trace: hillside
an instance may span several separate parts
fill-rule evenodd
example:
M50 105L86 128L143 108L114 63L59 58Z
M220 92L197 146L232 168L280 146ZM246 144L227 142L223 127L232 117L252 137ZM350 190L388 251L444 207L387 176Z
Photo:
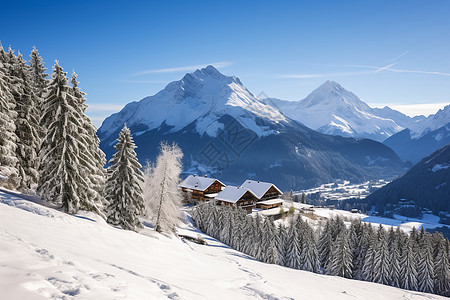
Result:
M73 299L257 299L344 299L352 298L361 299L445 299L439 296L403 290L377 284L309 273L258 262L204 235L209 245L205 246L157 234L147 228L139 234L113 228L92 214L68 215L47 207L1 193L0 200L0 230L0 299L37 299L50 298ZM183 232L195 236L199 233L187 223Z
M417 163L422 159L439 149L450 143L450 117L447 124L437 129L425 131L426 133L418 137L414 132L409 129L406 129L392 136L384 141L383 143L391 148L405 161L410 161L413 163Z
M366 198L380 212L391 210L395 208L399 209L399 203L400 199L404 199L415 202L415 208L408 210L403 210L410 216L416 216L419 212L420 208L426 208L432 210L435 215L442 211L445 212L450 212L450 144L423 159L404 175L378 190L373 193Z
M130 128L136 142L139 161L144 165L147 160L154 161L157 154L160 141L176 142L184 152L184 170L186 174L205 174L218 177L226 183L239 184L246 179L257 179L273 182L282 189L302 189L333 181L337 179L344 179L358 182L365 179L377 179L397 176L405 172L405 166L393 151L380 143L371 140L347 138L327 135L317 132L287 117L275 108L261 101L248 90L237 77L223 75L211 65L195 72L186 74L181 80L169 83L166 88L155 95L127 105L119 112L108 117L98 131L102 149L109 158L114 151L114 145L119 131L125 122Z

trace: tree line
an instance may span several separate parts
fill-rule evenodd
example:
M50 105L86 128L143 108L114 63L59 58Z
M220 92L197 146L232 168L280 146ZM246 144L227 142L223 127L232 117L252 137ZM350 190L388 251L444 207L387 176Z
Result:
M79 87L78 76L74 71L70 80L57 60L50 78L46 72L44 62L37 49L33 47L28 63L21 53L15 54L11 47L6 52L0 43L0 172L8 179L0 181L3 187L31 194L37 193L45 202L58 204L66 213L75 214L81 210L94 212L104 218L111 224L126 229L137 230L143 227L141 218L152 219L158 232L172 230L179 217L179 210L174 209L181 201L181 193L176 186L179 181L182 153L178 146L162 143L159 156L155 165L149 165L142 171L135 152L136 147L132 138L130 129L125 126L120 133L115 147L117 151L110 161L110 167L105 170L106 156L100 148L96 130L90 119L85 113L87 107L85 94Z
M450 296L449 240L444 238L440 233L429 234L422 229L418 232L414 227L410 235L397 228L391 227L387 230L381 225L376 229L370 224L354 219L348 227L340 216L328 220L314 231L312 226L299 215L295 215L289 219L287 227L283 222L277 226L271 218L247 215L245 210L206 203L198 205L192 212L193 220L199 229L235 249L264 262L312 272L378 283L411 290Z

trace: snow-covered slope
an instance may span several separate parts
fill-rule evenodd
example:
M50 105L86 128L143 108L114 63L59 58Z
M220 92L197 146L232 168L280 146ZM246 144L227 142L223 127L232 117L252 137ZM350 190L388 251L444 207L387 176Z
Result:
M384 141L383 143L391 148L405 161L410 161L415 164L428 155L450 143L450 119L447 124L435 130L429 131L423 131L424 134L417 138L413 138L414 133L411 129L406 129L392 136Z
M200 245L174 238L165 237L147 229L140 234L113 228L94 215L88 214L73 216L15 197L0 192L0 225L0 299L152 299L364 299L445 299L439 296L404 290L372 283L321 275L258 262L206 236L208 246ZM182 232L195 236L196 230L187 224Z
M450 165L450 144L447 145L424 158L405 174L383 187L369 195L366 200L375 205L377 210L382 213L393 205L398 205L400 199L406 199L409 201L414 201L417 208L427 208L432 210L433 214L437 215L441 212L450 212L450 168L446 167ZM412 210L409 216L417 216L421 210L417 209L416 211Z
M128 104L121 112L113 115L105 120L101 128L103 134L111 134L126 122L129 127L139 124L143 130L151 130L165 125L169 127L171 132L175 132L194 122L196 130L201 135L205 133L211 137L215 137L219 129L223 128L223 124L218 123L218 119L227 113L245 123L246 127L251 129L260 136L269 134L271 131L257 123L255 117L259 117L275 123L287 121L284 115L274 108L261 101L243 86L239 78L232 76L225 76L212 66L208 67L186 74L181 80L172 82L154 96L147 97L140 101Z
M277 107L287 116L301 122L311 128L327 134L357 137L371 138L378 141L382 141L388 137L398 132L404 128L391 119L377 116L371 108L357 96L353 93L345 89L336 82L332 81L327 81L302 100L293 102L275 99L268 99L264 101L267 103L272 103Z

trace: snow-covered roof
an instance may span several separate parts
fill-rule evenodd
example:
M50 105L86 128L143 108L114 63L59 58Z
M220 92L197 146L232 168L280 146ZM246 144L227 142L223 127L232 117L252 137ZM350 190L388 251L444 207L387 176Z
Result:
M180 187L195 190L204 191L209 187L216 181L220 182L221 184L225 186L225 184L224 184L217 179L213 178L205 177L194 175L189 175L180 185Z
M226 186L216 197L215 199L218 200L227 202L232 203L236 203L247 192L249 192L254 196L256 197L253 192L246 188L242 187L230 186Z
M208 193L203 196L206 198L213 198L218 197L216 196L220 193Z
M259 204L267 205L271 205L275 204L282 203L285 201L282 199L276 198L278 199L273 199L256 202Z
M261 199L264 195L272 186L281 194L282 194L281 190L278 189L275 185L271 183L258 181L252 180L246 180L241 186L250 190L255 194L258 199Z

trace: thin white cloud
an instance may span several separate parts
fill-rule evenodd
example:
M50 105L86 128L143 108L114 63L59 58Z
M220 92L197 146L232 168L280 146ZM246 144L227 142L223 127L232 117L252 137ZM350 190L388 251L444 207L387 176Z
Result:
M334 66L348 67L365 68L378 70L377 72L384 70L399 73L414 73L428 75L437 75L450 77L450 73L446 72L431 71L419 70L413 70L399 69L391 68L391 66L395 65L395 63L385 67L381 67L366 65L336 65Z
M220 62L216 62L204 64L175 67L159 69L146 70L132 74L132 76L139 76L148 74L167 73L181 72L190 71L203 68L209 65L212 65L217 68L224 68L229 66L233 64L233 62L222 61Z
M388 62L395 61L396 61L402 57L410 52L409 50L408 50L404 52L399 55L398 56L388 60Z
M299 79L314 78L330 77L349 76L359 75L370 74L374 74L384 70L389 70L391 66L395 65L395 63L382 67L371 67L372 70L363 71L349 72L326 73L308 74L287 74L281 75L278 77L283 78ZM358 65L353 65L356 66Z

